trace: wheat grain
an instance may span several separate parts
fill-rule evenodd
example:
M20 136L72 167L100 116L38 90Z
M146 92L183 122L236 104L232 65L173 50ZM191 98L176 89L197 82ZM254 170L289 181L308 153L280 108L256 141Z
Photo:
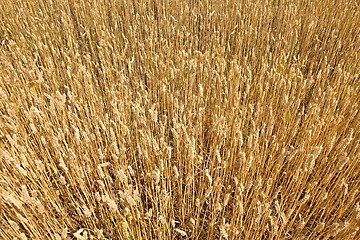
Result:
M124 1L17 1L3 0L0 5L0 208L2 213L0 239L172 239L176 238L197 239L357 239L359 234L359 132L359 86L359 3L355 0L234 1L205 0L201 1Z

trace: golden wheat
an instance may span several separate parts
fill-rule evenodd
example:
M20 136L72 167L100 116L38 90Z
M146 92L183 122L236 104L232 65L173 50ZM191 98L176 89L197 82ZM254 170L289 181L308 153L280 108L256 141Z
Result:
M127 1L123 0L72 0L64 1L42 0L2 0L0 7L0 239L255 239L360 239L360 155L359 151L360 55L360 6L357 0L260 0L203 0L160 0Z

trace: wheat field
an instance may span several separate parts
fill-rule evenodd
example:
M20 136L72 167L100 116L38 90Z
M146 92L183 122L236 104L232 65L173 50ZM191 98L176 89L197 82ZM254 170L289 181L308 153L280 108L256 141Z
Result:
M280 239L360 239L360 127L359 123L360 85L360 2L355 0L147 0L1 0L0 5L0 239L8 240L43 239L65 240L116 239L235 239L255 240Z

